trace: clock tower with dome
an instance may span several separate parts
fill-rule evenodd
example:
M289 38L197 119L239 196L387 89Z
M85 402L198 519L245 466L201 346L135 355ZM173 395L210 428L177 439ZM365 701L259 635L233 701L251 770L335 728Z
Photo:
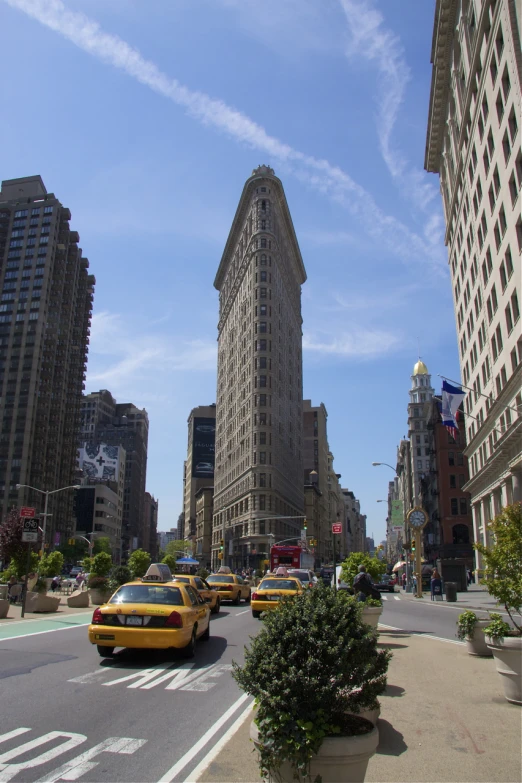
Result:
M408 406L408 436L410 441L412 488L414 505L420 505L421 499L420 484L422 476L430 471L429 439L428 435L427 424L430 413L430 406L426 406L425 403L431 401L434 395L434 390L431 384L431 376L426 365L420 358L414 366L411 378L411 387L409 392L410 400Z

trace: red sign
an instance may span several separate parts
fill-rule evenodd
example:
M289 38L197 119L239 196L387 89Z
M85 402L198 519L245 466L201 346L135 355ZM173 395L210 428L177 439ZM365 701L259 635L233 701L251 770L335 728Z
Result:
M35 516L35 508L27 507L22 507L20 512L20 516L24 518L34 518Z
M342 532L342 523L333 523L332 526L332 533L335 534L341 534Z

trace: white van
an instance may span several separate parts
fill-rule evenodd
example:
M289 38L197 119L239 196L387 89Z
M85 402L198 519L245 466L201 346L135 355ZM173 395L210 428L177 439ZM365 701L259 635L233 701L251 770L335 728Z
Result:
M335 573L335 578L337 585L338 589L349 589L350 586L345 582L340 580L341 570L342 566L336 566ZM334 577L332 574L331 585L334 588Z

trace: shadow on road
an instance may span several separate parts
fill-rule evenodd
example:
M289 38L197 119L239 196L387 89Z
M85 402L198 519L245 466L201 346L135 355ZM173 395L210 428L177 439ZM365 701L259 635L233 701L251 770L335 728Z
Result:
M22 650L0 649L0 679L4 679L20 675L29 674L36 669L46 666L76 659L76 656L55 654L51 653L20 651Z
M378 648L386 650L387 649L389 650L394 649L407 648L408 646L409 645L394 643L378 643Z
M403 735L398 731L386 720L379 719L377 724L379 732L379 743L377 747L376 753L383 755L399 756L405 752L408 748L407 744L405 743Z
M148 669L152 666L169 665L175 662L184 660L182 651L173 649L163 650L150 650L125 648L115 653L114 658L105 658L100 661L100 666L117 669ZM219 661L227 647L227 640L223 637L211 635L210 640L206 642L198 641L194 660L196 669L201 665L208 665Z

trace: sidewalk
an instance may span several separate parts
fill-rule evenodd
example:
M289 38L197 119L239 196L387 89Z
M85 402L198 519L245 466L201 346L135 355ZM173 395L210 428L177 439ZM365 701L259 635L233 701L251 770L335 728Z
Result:
M477 658L469 656L464 645L457 642L445 642L401 632L383 630L380 634L380 646L394 652L388 673L388 688L381 698L381 716L378 724L380 740L376 754L370 760L364 783L520 783L522 776L520 750L521 710L504 699L501 681L492 658ZM201 783L259 783L260 778L252 744L249 739L249 720L247 720L197 779Z
M443 595L443 600L436 602L438 606L447 605L451 607L462 607L463 610L469 609L489 612L492 611L506 611L502 605L498 605L496 600L489 594L484 586L473 584L468 587L468 592L457 592L457 601L448 603ZM403 599L417 601L422 599L417 599L413 593L407 593L401 588L396 592ZM423 592L423 600L431 601L430 591L429 592Z

